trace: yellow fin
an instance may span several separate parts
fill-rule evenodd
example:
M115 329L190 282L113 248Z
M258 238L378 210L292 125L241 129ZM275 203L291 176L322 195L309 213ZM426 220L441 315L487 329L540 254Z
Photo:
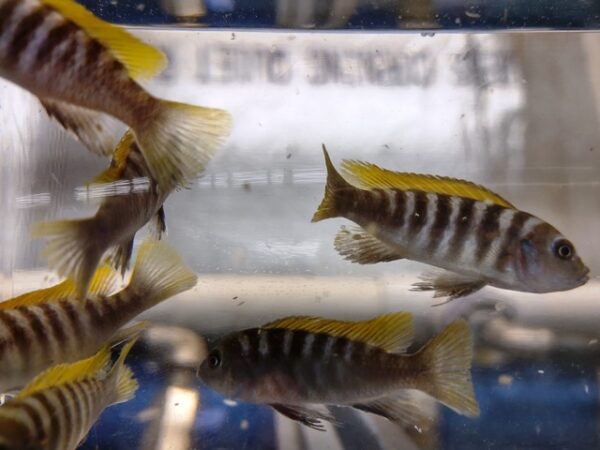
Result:
M291 330L300 330L315 333L324 333L334 336L362 342L378 347L389 352L400 353L404 352L412 342L414 334L411 314L406 312L383 314L368 321L348 321L330 320L316 317L298 316L285 318L266 324L261 328L283 328Z
M341 166L344 177L357 187L364 189L383 188L393 188L409 190L419 190L428 192L469 198L480 201L489 201L508 208L514 208L513 205L497 194L484 187L468 181L446 177L422 174L396 172L381 168L376 165L364 162L351 160L344 160Z
M446 327L443 331L428 342L418 355L423 359L430 375L423 386L419 388L458 413L470 417L477 417L480 411L474 392L470 372L472 360L473 346L471 331L465 320L457 320Z
M149 79L161 72L167 64L166 57L157 49L141 41L120 27L113 25L98 18L81 5L72 0L39 0L43 4L49 6L83 29L93 38L97 40L110 50L113 55L124 64L133 79Z
M90 184L96 184L109 183L120 180L126 167L127 159L135 143L135 137L132 131L128 130L122 137L115 150L109 167L104 171L93 179Z
M72 382L82 381L97 376L103 370L107 370L110 365L111 360L110 358L111 354L109 346L105 346L93 356L70 364L62 364L52 367L41 374L37 377L18 394L16 398L24 398L44 389Z
M16 308L24 306L31 306L48 302L58 302L75 296L77 292L76 285L68 279L56 285L48 288L38 290L24 294L0 303L0 310L4 310ZM91 282L90 288L90 292L95 295L106 296L110 295L114 290L118 277L118 273L107 264L104 264L97 269Z
M124 402L132 398L138 387L138 384L134 377L133 373L130 368L124 364L126 358L138 338L140 333L146 328L146 324L142 323L141 326L130 328L134 330L132 337L122 348L118 358L111 370L109 376L116 376L116 398L114 403L119 403Z

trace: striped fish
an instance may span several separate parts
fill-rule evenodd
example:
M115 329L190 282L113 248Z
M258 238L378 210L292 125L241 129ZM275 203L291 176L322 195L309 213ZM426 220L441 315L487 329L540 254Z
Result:
M43 370L57 364L75 361L93 355L105 342L122 340L139 329L137 325L121 330L123 326L147 309L172 296L191 288L196 284L197 275L184 266L176 252L163 242L155 243L148 241L141 245L129 285L121 291L111 295L107 295L106 283L102 280L97 281L96 294L80 300L72 283L66 282L49 290L37 291L0 304L0 391L16 388L24 385Z
M0 448L14 450L71 450L76 448L85 438L91 428L105 408L113 404L127 401L133 397L138 387L132 372L123 362L137 338L135 337L124 345L116 362L112 364L110 359L111 353L109 347L104 347L93 357L70 364L59 365L49 369L38 377L12 400L0 407Z
M338 173L323 146L328 175L324 199L312 219L313 223L327 218L344 217L358 224L361 228L352 229L342 228L335 240L335 247L340 254L350 261L362 264L369 264L406 258L432 265L451 272L426 277L415 285L417 290L433 290L435 297L448 296L450 300L473 293L486 285L518 291L543 293L573 289L587 282L589 270L577 254L573 244L551 225L528 213L519 210L500 196L482 187L467 181L435 176L394 172L363 162L345 161L343 166L345 178Z
M103 255L110 249L116 249L114 259L115 265L123 274L126 270L131 256L136 232L153 219L159 240L166 228L164 215L163 204L170 192L162 189L153 179L132 133L127 131L116 150L110 167L93 181L92 189L105 186L106 183L116 184L124 182L133 187L136 182L143 179L147 181L147 189L125 195L106 196L94 217L86 219L38 223L34 226L33 235L37 237L48 237L49 241L45 251L50 267L60 275L75 280L78 286L78 293L81 297L85 295L92 276Z
M349 322L310 317L289 317L255 328L231 334L218 341L198 370L198 374L204 383L227 397L256 403L269 404L281 413L310 427L322 430L322 421L332 420L331 416L312 409L311 404L348 406L380 415L400 423L419 421L420 414L416 405L406 400L406 389L417 389L427 393L458 413L473 417L480 413L474 395L470 375L472 344L470 329L465 321L458 321L450 325L416 353L406 354L407 349L413 338L412 316L408 313L391 313L362 322Z
M113 147L107 147L107 133L115 119L131 127L154 178L165 190L187 183L199 174L229 132L230 118L228 112L161 100L149 94L138 83L159 73L166 64L165 56L154 48L141 42L123 30L100 20L73 0L0 0L0 75L31 92L41 100L48 113L76 135L92 150L98 153L111 154Z

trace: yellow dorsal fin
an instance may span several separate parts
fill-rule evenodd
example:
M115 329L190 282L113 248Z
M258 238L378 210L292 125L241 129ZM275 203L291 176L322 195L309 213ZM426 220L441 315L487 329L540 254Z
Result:
M378 347L389 352L400 353L405 351L412 342L414 334L411 314L406 312L399 312L382 315L366 321L359 321L355 322L349 321L330 320L316 317L298 316L285 318L266 324L261 328L283 328L291 330L300 330L315 333L324 333L334 336L362 342Z
M44 4L56 10L66 18L85 30L89 35L107 47L116 58L124 64L133 79L149 79L161 72L166 65L166 58L159 50L141 41L120 27L113 25L98 18L81 5L72 0L39 0Z
M109 347L105 346L93 356L70 364L63 364L52 367L41 374L37 377L18 394L17 398L21 398L29 396L37 392L48 388L73 382L82 381L99 375L103 371L107 370L111 361L110 357L111 353Z
M381 168L376 165L364 162L352 160L344 160L341 166L344 177L357 187L365 189L382 188L395 188L409 190L419 190L433 193L450 195L469 198L480 201L489 201L508 208L514 208L513 205L497 194L484 187L468 181L446 177L422 174L396 172Z
M76 296L76 285L68 279L54 286L26 293L0 303L0 310L4 310L50 302L59 302ZM94 295L107 296L114 292L119 274L107 264L102 264L95 273L91 283L89 292Z
M127 159L132 149L133 145L135 145L135 136L131 130L127 130L121 139L115 150L109 167L99 175L92 179L91 184L95 184L110 183L121 179L127 163Z

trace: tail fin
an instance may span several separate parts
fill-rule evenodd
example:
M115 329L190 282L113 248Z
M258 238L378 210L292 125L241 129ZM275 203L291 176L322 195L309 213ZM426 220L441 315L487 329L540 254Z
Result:
M78 297L83 298L87 293L90 282L103 254L106 249L96 232L94 218L90 219L35 223L32 229L33 238L47 237L48 243L42 254L48 261L49 266L62 276L72 279L76 284Z
M336 194L340 189L351 187L351 185L341 176L332 163L328 153L324 144L322 144L327 172L327 180L324 197L315 214L313 215L312 222L317 222L325 219L338 217L340 214L336 206Z
M110 370L109 377L116 377L115 398L114 403L121 403L130 400L134 395L138 387L138 384L134 377L133 373L129 367L124 364L126 357L137 340L141 331L134 335L122 348L118 358L114 365Z
M472 356L472 338L470 329L466 321L460 320L452 323L426 345L420 355L429 369L431 376L424 385L422 389L442 403L460 414L476 418L479 414L479 407L474 394L470 371Z
M197 283L197 275L184 265L176 251L163 241L156 241L148 240L141 245L129 285L127 289L144 299L145 304L150 307L172 296L192 288Z
M154 114L150 116L144 125L135 129L136 139L147 162L153 177L163 189L168 190L187 184L200 174L210 159L218 149L230 131L231 123L231 117L225 110L211 109L163 100L159 100L159 106Z

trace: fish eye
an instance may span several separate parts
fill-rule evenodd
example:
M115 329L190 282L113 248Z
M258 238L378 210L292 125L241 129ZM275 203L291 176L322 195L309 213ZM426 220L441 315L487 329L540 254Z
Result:
M214 350L208 357L208 365L211 369L215 369L219 367L220 367L222 361L221 358L221 354L219 350Z
M554 245L554 251L555 255L564 260L568 260L573 257L575 252L572 244L565 240L557 240Z

